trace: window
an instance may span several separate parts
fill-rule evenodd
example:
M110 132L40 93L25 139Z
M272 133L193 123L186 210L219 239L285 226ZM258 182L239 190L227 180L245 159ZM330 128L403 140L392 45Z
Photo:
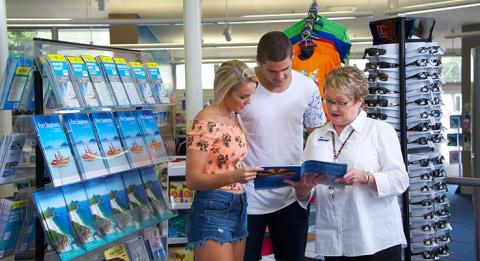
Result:
M215 76L215 65L213 64L202 64L202 89L213 89L214 78ZM183 64L177 64L176 67L176 89L179 90L184 90L185 88L185 65Z
M14 55L23 55L24 47L23 45L25 41L29 41L35 38L52 39L52 33L50 29L8 29L7 33L8 37L8 44L10 52Z
M109 28L80 29L74 29L70 28L68 29L58 29L58 40L73 42L78 43L90 44L99 45L110 45L110 37Z

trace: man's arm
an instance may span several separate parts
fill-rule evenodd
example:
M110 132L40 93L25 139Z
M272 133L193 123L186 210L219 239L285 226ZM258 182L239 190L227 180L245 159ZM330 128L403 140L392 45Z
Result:
M320 127L326 123L326 117L324 113L322 103L320 98L320 94L318 88L316 88L313 92L306 110L304 114L304 126L309 134L316 128Z

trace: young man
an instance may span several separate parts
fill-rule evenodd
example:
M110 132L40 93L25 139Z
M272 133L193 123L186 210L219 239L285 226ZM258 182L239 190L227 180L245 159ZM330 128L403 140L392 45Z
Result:
M242 112L241 116L248 135L249 152L245 161L247 166L267 166L300 164L303 150L303 139L304 127L309 132L325 123L326 119L322 107L318 89L313 81L292 69L292 49L289 39L281 32L275 31L264 34L258 43L255 72L259 82L256 92L251 97L251 104ZM265 231L267 225L273 243L276 260L304 260L308 225L309 209L304 209L297 203L294 192L291 187L263 190L255 190L252 181L245 186L248 202L248 236L244 261L256 261L261 259L261 249Z

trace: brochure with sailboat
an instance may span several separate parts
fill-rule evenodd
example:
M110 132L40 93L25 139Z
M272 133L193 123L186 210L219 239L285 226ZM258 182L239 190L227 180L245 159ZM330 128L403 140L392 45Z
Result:
M120 57L115 57L113 59L116 65L117 70L119 75L122 82L132 105L140 105L144 103L143 98L140 93L131 75L127 64L125 59Z
M83 55L81 57L85 64L92 83L97 93L101 106L109 107L117 105L114 94L112 90L108 84L103 76L99 66L93 56Z
M148 226L156 222L155 218L146 193L144 187L143 183L138 170L130 170L132 171L123 172L122 175L127 194L132 210L137 221L144 227Z
M149 152L154 163L164 162L168 160L168 156L165 147L165 145L160 134L160 130L158 127L153 111L149 110L140 110L136 112L137 118L142 130L145 142L146 142Z
M100 106L96 91L89 78L86 65L80 57L72 56L68 56L67 59L70 70L73 80L76 85L83 102L84 106L91 107L96 107Z
M53 92L59 104L63 108L77 108L82 106L78 97L79 96L70 78L70 74L69 72L67 63L64 55L58 54L47 54L46 59L48 62L48 74L52 81Z
M105 241L110 242L118 239L128 234L125 230L124 224L118 224L114 214L115 212L110 201L110 184L105 184L103 178L86 180L83 184L86 192L90 210L92 214L95 226L99 234L102 235Z
M72 145L80 171L84 180L102 176L108 174L108 171L101 155L93 129L88 115L83 113L77 113L73 114L65 114L63 117L66 129Z
M72 229L72 225L65 202L61 188L53 188L48 190L33 192L33 197L40 216L41 222L52 246L54 247L59 256L63 260L70 260L85 253L84 249L82 249L76 240Z
M132 213L132 208L129 202L127 194L121 174L115 174L103 178L102 182L104 182L104 184L108 184L108 190L110 204L112 208L118 226L128 234L132 233L141 228L141 223L134 217L134 213Z
M97 56L96 59L108 81L117 101L117 105L122 106L130 106L130 101L127 93L122 83L120 78L116 67L112 57L106 56Z
M38 115L32 117L39 142L53 183L55 187L73 183L80 181L80 176L72 156L71 150L59 118L57 115Z
M145 189L148 198L153 208L155 216L156 215L160 222L161 221L168 219L174 216L174 214L167 206L164 198L162 192L161 186L159 181L156 175L153 167L148 167L140 169L141 176Z
M122 145L119 134L116 127L112 114L108 112L93 112L91 116L95 131L97 136L98 144L100 148L102 156L105 160L109 169L110 173L116 173L130 169L130 165L127 158L127 152Z
M62 187L63 194L72 226L76 241L84 247L88 251L93 250L107 243L102 239L102 235L97 232L93 216L90 210L89 203L83 183L74 183L76 184L67 185Z
M121 139L126 149L128 149L128 154L133 167L141 167L153 164L152 163L148 151L144 142L142 133L136 119L134 112L130 111L115 111L114 115L122 138Z
M148 80L147 77L145 70L141 63L137 62L130 62L129 65L130 68L132 73L132 76L138 88L142 94L146 103L149 104L153 104L157 103L155 96L155 94L152 88L152 86Z
M326 175L326 179L321 183L330 186L340 186L334 182L335 179L343 177L347 171L347 164L311 160L307 160L300 166L274 166L262 167L264 170L257 173L254 183L255 189L269 189L290 186L282 181L288 179L295 181L298 181L303 173L313 173Z

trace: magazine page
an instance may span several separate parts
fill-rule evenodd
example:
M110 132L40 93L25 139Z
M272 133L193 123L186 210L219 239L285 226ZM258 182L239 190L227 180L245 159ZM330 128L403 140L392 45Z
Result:
M128 155L130 156L132 165L134 167L141 167L151 165L152 163L148 150L144 141L142 133L136 119L134 112L130 111L115 111L114 114L121 136L122 141L126 149L128 149Z
M282 181L288 179L295 181L298 181L300 178L301 170L301 166L268 166L266 167L261 167L265 170L257 172L257 176L254 180L254 185L255 189L268 189L284 187L290 186Z
M39 142L51 177L51 179L55 187L63 185L77 182L81 180L71 152L70 147L59 119L58 115L51 115L47 116L41 115L32 117Z
M115 106L117 105L113 92L110 87L105 80L98 64L93 56L83 55L85 56L81 56L82 60L84 61L89 75L92 83L93 84L99 99L100 105L108 107Z
M80 168L80 171L84 179L89 179L102 176L109 173L101 156L97 141L89 118L87 114L76 113L74 114L65 114L63 117L66 128L74 151L75 157Z

